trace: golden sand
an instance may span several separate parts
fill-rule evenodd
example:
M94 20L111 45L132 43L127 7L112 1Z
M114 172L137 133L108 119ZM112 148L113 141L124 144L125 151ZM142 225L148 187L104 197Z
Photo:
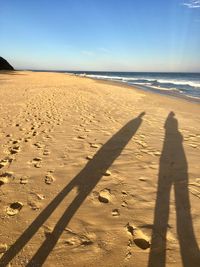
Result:
M41 266L50 267L71 266L82 267L87 266L174 267L200 267L200 255L198 247L200 243L200 166L199 162L200 146L200 105L180 99L156 94L124 86L58 73L20 72L0 74L0 214L0 266Z

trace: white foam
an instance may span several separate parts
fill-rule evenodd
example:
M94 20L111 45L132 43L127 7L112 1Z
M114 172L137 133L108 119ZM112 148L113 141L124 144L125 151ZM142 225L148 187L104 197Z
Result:
M116 76L112 76L98 75L86 74L85 76L87 77L99 79L103 79L118 80L123 80L123 77Z
M142 77L132 77L114 76L100 75L86 74L85 76L92 78L100 79L113 80L119 80L125 82L136 81L137 84L149 85L149 83L157 82L161 84L168 83L166 84L182 85L189 86L197 88L200 88L200 81L183 80L179 79L161 79ZM140 81L142 82L139 82ZM143 82L144 81L146 82Z
M200 89L200 81L195 81L183 80L167 79L158 79L157 81L160 83L171 83L177 85L188 85L194 87L199 87Z

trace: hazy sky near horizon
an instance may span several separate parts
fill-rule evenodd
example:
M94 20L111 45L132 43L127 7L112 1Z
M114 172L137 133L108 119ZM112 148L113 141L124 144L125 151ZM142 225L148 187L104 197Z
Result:
M200 72L200 0L103 0L5 0L0 0L0 55L6 59L17 69L74 70L142 71L173 71Z

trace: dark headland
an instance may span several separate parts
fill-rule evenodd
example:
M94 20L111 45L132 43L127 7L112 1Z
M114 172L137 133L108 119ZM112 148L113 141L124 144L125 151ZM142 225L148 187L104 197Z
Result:
M0 70L14 70L14 69L4 58L0 57Z

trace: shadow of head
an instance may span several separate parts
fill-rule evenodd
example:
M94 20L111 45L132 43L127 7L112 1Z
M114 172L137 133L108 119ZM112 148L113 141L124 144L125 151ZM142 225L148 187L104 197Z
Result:
M168 116L169 117L173 118L175 115L176 114L172 111L171 111Z
M138 116L138 118L142 118L146 113L145 112L141 112Z
M172 110L168 115L167 119L166 120L164 128L167 129L165 130L170 132L171 132L171 133L179 131L178 130L178 122L176 118L175 119L175 114Z

